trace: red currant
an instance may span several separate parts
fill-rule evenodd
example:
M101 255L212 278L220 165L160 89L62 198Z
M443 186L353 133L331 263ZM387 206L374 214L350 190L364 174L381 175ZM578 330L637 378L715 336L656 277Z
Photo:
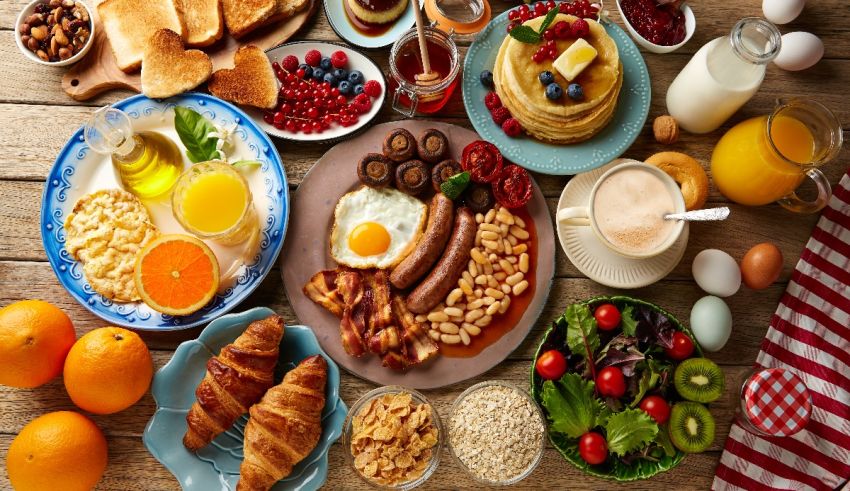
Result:
M297 123L293 120L291 119L286 121L285 125L285 129L290 132L297 132Z
M523 4L518 7L518 10L520 13L529 11L529 7L528 4Z
M511 10L508 14L508 18L510 21L514 21L518 19L519 17L519 12L515 10Z
M316 108L312 107L307 110L307 117L311 119L314 119L318 117L318 111Z

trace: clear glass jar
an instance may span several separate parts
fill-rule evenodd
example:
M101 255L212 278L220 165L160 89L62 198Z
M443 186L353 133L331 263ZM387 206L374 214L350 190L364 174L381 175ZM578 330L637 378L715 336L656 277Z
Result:
M423 74L423 70L417 32L415 28L407 31L393 44L389 61L391 77L390 89L393 93L393 109L409 117L413 117L416 113L429 114L436 113L446 105L459 81L457 77L460 67L457 46L450 35L434 27L424 27L431 69L439 75L439 80L434 83L421 83L416 80L416 75Z
M812 409L811 396L803 380L791 370L780 368L766 368L750 371L743 376L740 392L740 404L736 411L736 422L749 432L760 436L775 437L790 436L804 429L810 418Z
M492 17L491 9L488 0L424 0L424 7L425 12L432 26L445 32L455 39L470 42L474 40L479 32L488 24Z
M668 88L666 99L668 113L675 118L682 128L692 133L707 133L716 129L749 100L758 90L764 78L767 64L778 55L781 47L781 33L771 22L755 17L748 17L737 22L729 35L712 40L699 49Z

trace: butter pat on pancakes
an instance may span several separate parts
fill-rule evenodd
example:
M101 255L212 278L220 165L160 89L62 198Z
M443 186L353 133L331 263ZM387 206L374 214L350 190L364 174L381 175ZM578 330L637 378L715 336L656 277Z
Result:
M419 200L394 189L378 189L363 187L358 190L342 196L336 206L334 213L334 224L330 239L331 256L340 264L359 269L372 268L387 269L397 264L412 251L421 235L427 213L427 206Z
M666 184L650 172L636 168L627 168L611 174L599 185L592 204L595 220L600 233L616 248L628 253L644 254L657 250L663 245L674 230L676 222L672 220L664 220L663 216L676 210L674 200Z

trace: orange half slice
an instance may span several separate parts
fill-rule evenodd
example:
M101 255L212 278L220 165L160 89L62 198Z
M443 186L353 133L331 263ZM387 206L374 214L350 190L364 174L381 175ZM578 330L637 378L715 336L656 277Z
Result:
M174 234L158 237L143 248L137 255L134 271L135 283L140 296L145 303L158 312L175 316L189 315L204 307L214 296L218 288L220 272L216 257L206 244L194 237L186 235Z

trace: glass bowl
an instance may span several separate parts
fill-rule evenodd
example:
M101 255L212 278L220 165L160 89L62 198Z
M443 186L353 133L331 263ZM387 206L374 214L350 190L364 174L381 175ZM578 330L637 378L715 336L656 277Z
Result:
M357 475L372 487L378 489L407 491L420 486L428 480L438 467L445 438L445 430L435 406L422 394L415 390L396 385L392 385L377 388L365 394L352 405L347 416L343 429L342 442L346 460ZM391 486L382 485L371 480L361 474L354 465L354 457L351 451L351 442L353 435L353 419L367 403L376 398L388 394L394 394L403 392L410 393L414 403L420 404L422 403L430 405L432 409L432 420L437 429L437 443L432 449L432 457L424 471L418 478Z
M482 389L490 387L504 387L510 389L519 394L531 405L540 422L540 430L538 436L537 452L528 467L518 475L503 481L483 479L476 474L460 459L451 443L451 438L446 439L447 444L456 463L473 479L479 483L489 486L506 486L516 484L530 475L542 460L546 443L546 432L545 421L542 411L528 393L515 385L508 382L495 380L482 382L471 386L458 396L452 405L446 425L450 430L455 414L463 401L472 394Z

